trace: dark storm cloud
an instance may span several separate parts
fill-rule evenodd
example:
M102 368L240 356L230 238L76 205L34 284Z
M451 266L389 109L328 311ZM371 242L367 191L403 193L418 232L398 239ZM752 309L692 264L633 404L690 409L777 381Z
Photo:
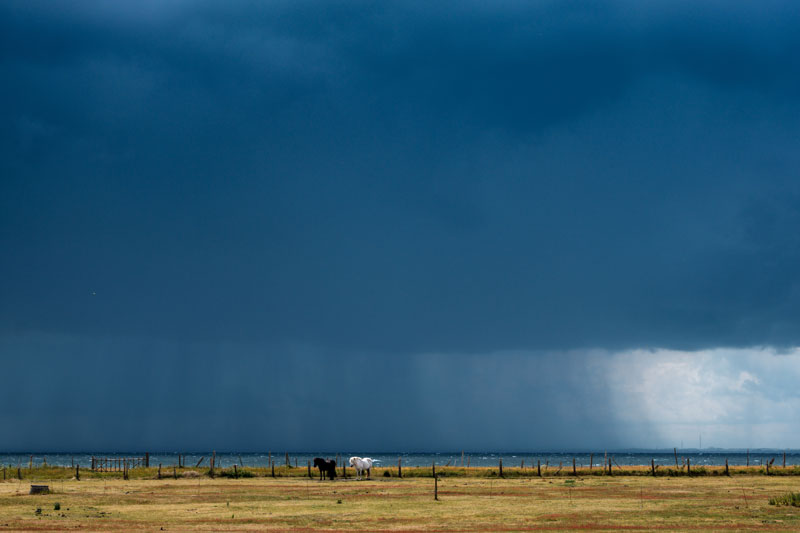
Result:
M0 223L3 251L0 314L4 331L156 338L180 341L303 342L332 349L405 353L648 346L685 347L797 343L797 182L798 12L785 3L602 3L556 2L428 6L422 3L150 3L138 8L102 3L7 2L0 9L2 188Z

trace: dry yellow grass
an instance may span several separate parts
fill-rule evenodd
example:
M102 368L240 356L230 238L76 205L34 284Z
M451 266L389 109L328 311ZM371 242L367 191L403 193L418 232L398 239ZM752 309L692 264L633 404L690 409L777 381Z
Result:
M0 482L0 530L206 530L333 530L337 529L474 531L479 530L675 530L749 530L800 531L800 508L769 506L768 497L799 489L798 478L755 476L682 478L631 476L595 477L522 478L452 477L439 480L439 501L434 501L432 478L374 478L369 481L322 482L296 477L286 478L208 479L118 479L50 480L52 495L29 496L30 480ZM60 503L60 511L53 510L56 502Z

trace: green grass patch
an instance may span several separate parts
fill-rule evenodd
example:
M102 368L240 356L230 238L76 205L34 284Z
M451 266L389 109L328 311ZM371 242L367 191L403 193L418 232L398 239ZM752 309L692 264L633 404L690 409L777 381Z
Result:
M794 492L790 493L787 493L779 496L773 497L769 499L769 504L777 506L787 506L800 507L800 492Z

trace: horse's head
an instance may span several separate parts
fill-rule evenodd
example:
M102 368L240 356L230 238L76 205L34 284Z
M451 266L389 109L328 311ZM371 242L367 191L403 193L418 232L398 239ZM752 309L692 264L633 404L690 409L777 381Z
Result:
M351 467L356 467L356 463L361 459L358 457L354 456L349 459L349 463Z

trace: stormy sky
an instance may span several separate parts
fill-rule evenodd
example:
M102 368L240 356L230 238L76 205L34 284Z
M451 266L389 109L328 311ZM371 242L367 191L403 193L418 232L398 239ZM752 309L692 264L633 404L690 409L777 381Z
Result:
M788 2L707 1L359 2L9 1L0 4L0 412L0 450L184 449L273 450L528 450L674 446L682 440L711 447L800 447L800 116L800 9Z

